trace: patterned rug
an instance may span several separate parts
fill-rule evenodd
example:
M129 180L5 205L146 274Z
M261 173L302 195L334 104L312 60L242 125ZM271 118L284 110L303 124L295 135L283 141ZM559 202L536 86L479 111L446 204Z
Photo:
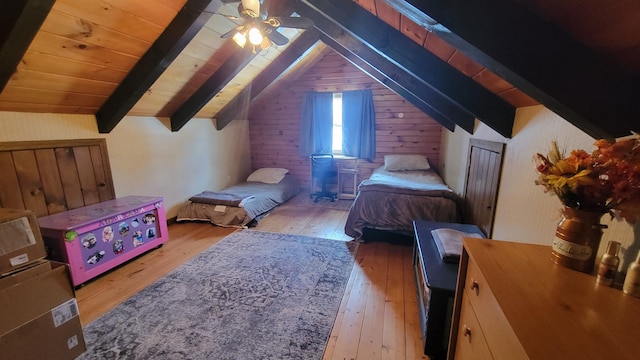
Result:
M85 327L84 332L88 350L77 359L321 359L337 313L354 261L355 243L302 236L271 233L252 230L240 230L227 237Z

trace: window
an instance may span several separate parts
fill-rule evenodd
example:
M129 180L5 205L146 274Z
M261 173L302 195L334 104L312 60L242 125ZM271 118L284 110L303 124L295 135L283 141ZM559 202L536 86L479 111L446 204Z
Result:
M299 153L303 156L309 156L315 153L331 153L367 159L372 159L375 155L375 110L373 102L373 95L370 89L361 90L345 91L341 93L323 92L309 92L305 94L302 106L301 117Z
M342 154L342 136L343 132L342 119L342 93L333 93L333 103L332 101L333 109L332 144L332 152L335 154Z

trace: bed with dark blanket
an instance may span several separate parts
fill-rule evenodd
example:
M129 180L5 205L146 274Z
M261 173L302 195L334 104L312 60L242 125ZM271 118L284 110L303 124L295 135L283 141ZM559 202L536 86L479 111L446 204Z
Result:
M244 182L215 192L211 191L205 191L190 198L188 204L179 209L176 221L207 221L219 226L230 227L246 227L253 221L258 219L277 206L285 202L297 194L300 190L299 184L293 175L288 174L283 177L281 181L275 184L251 181Z
M413 221L418 219L441 222L461 222L462 199L449 188L434 170L388 171L383 167L375 169L370 178L362 181L358 187L358 193L350 209L345 227L345 233L357 240L361 240L365 228L395 232L408 235L413 234Z

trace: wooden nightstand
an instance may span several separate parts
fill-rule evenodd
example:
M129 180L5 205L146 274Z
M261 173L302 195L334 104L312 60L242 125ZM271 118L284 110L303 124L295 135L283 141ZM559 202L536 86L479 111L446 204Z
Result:
M333 157L337 164L338 199L353 199L357 196L358 176L358 158L339 155Z

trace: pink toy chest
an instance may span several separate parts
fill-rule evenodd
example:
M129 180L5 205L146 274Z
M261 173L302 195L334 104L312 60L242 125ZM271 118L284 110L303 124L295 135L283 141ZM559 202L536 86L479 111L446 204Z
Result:
M145 252L160 246L168 240L168 232L163 197L128 196L43 217L38 220L49 259L68 263L73 285L77 286Z

